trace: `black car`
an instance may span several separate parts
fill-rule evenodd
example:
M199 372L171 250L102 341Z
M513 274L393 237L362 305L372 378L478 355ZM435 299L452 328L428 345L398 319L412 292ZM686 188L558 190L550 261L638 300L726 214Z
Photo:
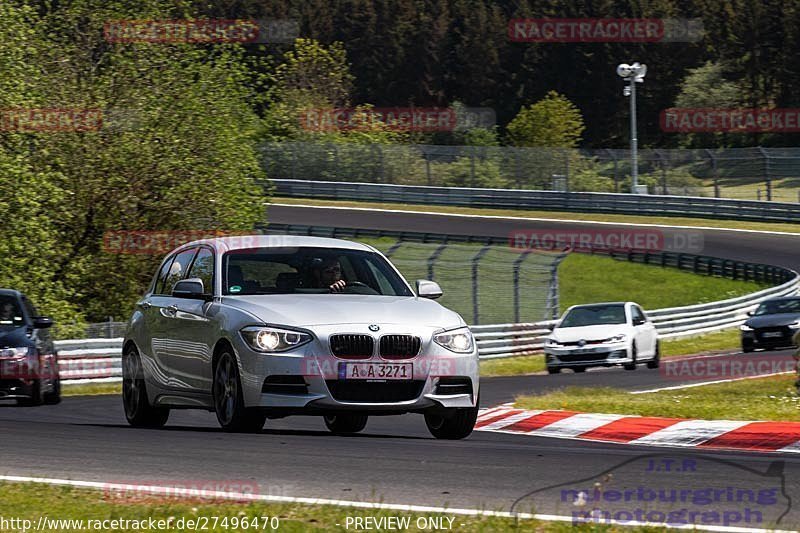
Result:
M15 399L19 405L55 404L60 402L60 384L57 355L48 329L54 324L50 318L40 315L30 301L22 294L16 290L0 289L0 400Z
M743 352L751 352L756 349L763 348L785 348L794 346L793 336L800 328L800 297L779 297L763 301L754 312L748 313L750 318L740 327L742 348Z

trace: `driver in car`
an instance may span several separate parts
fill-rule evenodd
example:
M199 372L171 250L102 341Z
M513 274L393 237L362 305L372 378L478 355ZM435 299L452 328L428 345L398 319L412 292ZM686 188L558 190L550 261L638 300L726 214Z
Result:
M346 287L346 281L342 279L342 270L339 261L334 258L329 258L324 260L321 264L316 266L313 271L315 285L319 288L327 288L332 292L340 292Z

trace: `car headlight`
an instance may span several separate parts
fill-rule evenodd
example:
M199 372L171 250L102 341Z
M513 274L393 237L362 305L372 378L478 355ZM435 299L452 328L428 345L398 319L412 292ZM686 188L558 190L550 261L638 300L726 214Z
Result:
M473 337L470 331L467 327L460 328L435 334L433 337L434 342L453 352L462 353L469 353L473 351L474 345Z
M268 353L285 351L296 348L310 341L312 337L310 334L303 332L270 327L251 326L241 330L242 337L253 350Z
M557 339L551 338L546 338L545 341L545 346L550 347L557 347L561 346L561 343L556 340Z
M10 348L0 348L0 358L16 358L25 357L29 352L29 347L12 347Z
M742 324L739 329L742 331L753 331L753 328L752 328L746 324Z
M608 339L604 342L611 343L615 343L624 342L627 338L628 337L624 334L619 334Z
M799 320L792 323L788 324L788 327L791 328L795 329L800 328L800 320Z

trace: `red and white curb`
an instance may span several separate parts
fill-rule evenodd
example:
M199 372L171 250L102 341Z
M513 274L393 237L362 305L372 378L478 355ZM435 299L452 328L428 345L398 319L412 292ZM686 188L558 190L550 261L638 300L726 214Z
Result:
M474 430L535 436L652 446L673 447L694 447L702 449L721 449L766 452L800 453L800 422L763 422L714 420L692 420L688 419L583 413L563 410L524 410L504 405L480 411Z

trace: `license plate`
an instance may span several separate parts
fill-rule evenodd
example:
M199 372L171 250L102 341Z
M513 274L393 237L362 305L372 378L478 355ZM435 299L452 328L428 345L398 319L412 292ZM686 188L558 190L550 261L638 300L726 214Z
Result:
M781 337L783 336L782 332L766 332L761 335L765 338L772 338Z
M409 363L339 363L339 379L354 380L362 379L369 380L411 380L413 377L413 364Z

